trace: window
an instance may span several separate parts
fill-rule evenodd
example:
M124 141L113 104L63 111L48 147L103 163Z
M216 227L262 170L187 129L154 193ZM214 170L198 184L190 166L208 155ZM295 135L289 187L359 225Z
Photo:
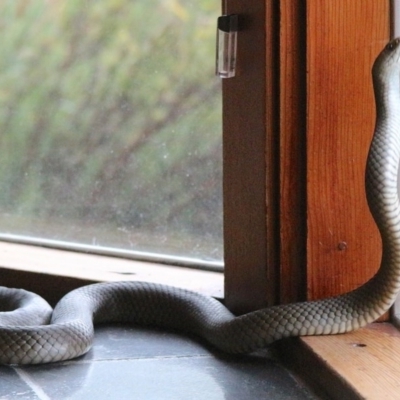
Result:
M1 3L0 86L0 180L2 188L0 195L0 226L3 239L73 248L173 263L193 263L221 270L223 255L222 214L221 82L214 75L216 17L220 14L220 4L214 0L154 0L135 2L126 0L82 1L17 1Z
M265 198L267 169L269 182L276 182L274 168L266 168L265 154L266 128L272 129L275 114L269 106L271 118L266 118L266 97L265 52L267 47L269 59L273 59L271 51L276 49L272 34L267 36L271 46L265 46L265 20L267 15L269 19L268 28L271 33L276 32L276 19L273 12L265 12L274 4L259 0L248 3L234 0L224 4L223 13L235 13L240 15L240 23L244 28L238 36L238 77L223 81L224 147L223 151L224 173L224 252L225 302L231 308L239 312L264 306L270 298L274 299L276 284L274 276L279 264L272 262L276 253L275 212L271 212L272 218L268 218L267 224L271 229L266 229L265 222L266 208ZM117 264L107 259L102 260L102 265L112 265L123 274L115 276L100 273L90 277L77 274L79 280L70 279L77 272L85 271L88 264L98 266L100 259L93 256L92 261L75 258L65 260L66 253L60 252L55 256L54 250L43 250L41 255L27 250L36 248L0 244L0 254L2 285L24 287L40 294L54 302L66 292L91 280L126 279L141 279L174 283L179 286L194 288L195 281L216 280L217 290L204 291L222 296L222 275L210 271L207 277L204 271L186 273L186 269L176 269L170 268L153 270L150 264L135 264L129 274L127 264L122 265L122 258ZM267 152L271 155L277 154L273 138ZM25 2L9 2L18 5L16 12L23 12ZM210 59L214 60L215 22L213 18L213 53ZM274 196L270 190L269 211L273 209ZM67 266L71 271L56 269L60 263ZM269 92L275 81L269 73ZM176 4L172 1L157 2L153 4ZM271 239L265 247L267 231ZM191 14L197 10L197 4L190 9ZM268 264L271 272L265 273ZM266 296L266 286L271 288ZM205 285L200 285L200 291L204 290ZM269 101L276 97L268 95ZM207 2L214 7L216 2ZM38 277L37 272L46 272ZM273 108L278 103L272 101Z

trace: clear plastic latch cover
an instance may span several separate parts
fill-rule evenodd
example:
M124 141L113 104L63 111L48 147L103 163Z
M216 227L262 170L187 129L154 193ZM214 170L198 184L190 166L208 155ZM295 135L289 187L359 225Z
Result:
M230 78L235 76L236 70L237 42L238 20L238 15L234 14L230 15L223 15L218 18L217 27L217 37L216 60L216 75L222 78Z

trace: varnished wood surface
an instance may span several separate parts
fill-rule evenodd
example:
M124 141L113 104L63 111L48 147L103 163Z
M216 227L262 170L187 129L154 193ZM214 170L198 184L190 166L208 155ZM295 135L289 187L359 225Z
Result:
M279 164L280 160L279 141L279 127L280 123L279 100L279 92L280 88L279 79L279 66L280 62L279 57L280 46L279 33L279 15L280 11L278 2L274 0L266 0L266 17L265 21L266 27L266 134L265 164L266 172L266 215L265 219L266 225L266 269L267 287L265 288L267 295L267 305L279 304L280 266L279 235L280 224L279 217L279 206L280 198L279 177L280 171Z
M389 2L382 0L288 0L245 3L235 0L228 3L228 11L243 14L247 22L239 34L238 77L224 82L225 143L224 160L226 167L224 193L225 201L226 291L228 305L236 312L243 312L270 304L326 297L354 289L371 277L378 267L380 258L380 239L365 201L364 180L365 160L374 125L374 105L370 70L374 59L389 37ZM263 64L254 56L264 51L259 47L264 38L254 32L264 24L260 19L264 4L266 13L266 77L256 72ZM266 114L259 105L264 101L266 105ZM265 90L268 97L264 100L260 88ZM258 167L264 163L264 176ZM260 201L264 190L264 204ZM266 130L261 126L266 120ZM265 219L259 217L264 211Z
M338 400L362 400L400 400L400 384L399 380L400 366L400 332L388 323L377 323L356 331L341 335L304 337L298 340L291 341L284 347L283 342L280 347L285 360L300 373L303 379L318 386L320 391L331 399Z
M119 258L62 250L52 249L0 241L0 285L5 286L26 289L39 294L54 304L65 294L76 288L90 283L108 281L144 281L167 284L184 288L219 298L223 298L223 274L216 272L205 271L162 265Z
M265 0L254 0L250 2L239 0L230 0L226 12L239 14L238 52L237 57L237 77L223 80L223 113L224 215L225 277L225 298L227 306L236 313L241 313L266 306L270 293L269 286L273 287L274 283L268 282L267 269L266 209L266 114L265 99L266 95L265 76L266 49L265 40Z
M279 218L280 222L280 302L284 303L305 300L306 296L306 165L306 39L305 13L306 9L304 0L280 0L280 7L280 131L280 196L279 200L280 208Z
M364 188L364 174L367 152L374 128L375 114L371 76L371 68L374 60L389 38L389 0L307 0L307 213L308 217L307 278L308 299L315 299L349 291L359 286L372 276L379 266L381 253L380 238L367 207Z

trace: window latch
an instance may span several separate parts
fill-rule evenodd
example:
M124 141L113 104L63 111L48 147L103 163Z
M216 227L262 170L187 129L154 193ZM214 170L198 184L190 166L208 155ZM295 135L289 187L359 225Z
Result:
M238 14L231 14L229 15L223 15L218 18L217 23L217 32L216 55L216 75L222 78L231 78L235 76L236 70L237 44L238 20Z

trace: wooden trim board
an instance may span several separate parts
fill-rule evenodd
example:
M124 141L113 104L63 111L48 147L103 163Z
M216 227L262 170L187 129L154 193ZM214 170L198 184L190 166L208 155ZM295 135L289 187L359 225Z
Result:
M237 50L236 77L223 80L223 159L224 169L223 188L224 210L225 298L227 307L232 311L239 314L264 307L275 300L276 284L274 277L275 266L267 266L266 186L266 44L266 25L265 0L254 0L250 2L239 0L230 0L227 4L226 14L239 14L239 29Z
M373 400L393 400L400 399L400 332L389 323L374 323L363 329L341 335L304 337L299 339L292 339L279 343L278 348L287 365L292 368L325 399L342 400L364 399Z
M191 269L187 268L162 265L119 258L54 249L4 242L0 242L0 285L11 287L21 287L39 294L54 305L63 295L77 287L90 283L106 281L144 281L167 284L195 291L218 298L223 298L223 273Z
M376 57L389 39L389 0L307 0L307 299L312 300L336 295L355 289L372 277L380 265L381 243L379 234L368 209L364 186L365 163L375 123L375 111L371 73L371 68Z

